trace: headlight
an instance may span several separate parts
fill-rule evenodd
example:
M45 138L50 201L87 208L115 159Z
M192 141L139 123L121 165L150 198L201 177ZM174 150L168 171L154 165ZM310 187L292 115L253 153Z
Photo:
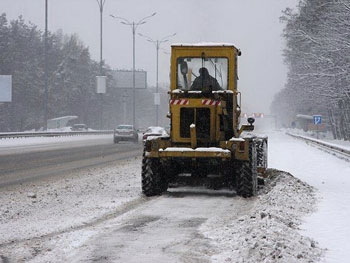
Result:
M231 151L234 152L237 148L237 144L233 143L231 147Z
M152 142L152 149L154 150L158 150L159 146L158 141L154 140Z

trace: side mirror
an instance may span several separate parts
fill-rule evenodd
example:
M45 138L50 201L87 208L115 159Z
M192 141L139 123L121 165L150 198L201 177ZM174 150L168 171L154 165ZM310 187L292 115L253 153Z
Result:
M188 67L187 62L183 61L182 63L181 61L180 68L182 75L186 75L188 72Z
M247 120L250 125L252 125L255 121L256 120L252 117L249 117Z

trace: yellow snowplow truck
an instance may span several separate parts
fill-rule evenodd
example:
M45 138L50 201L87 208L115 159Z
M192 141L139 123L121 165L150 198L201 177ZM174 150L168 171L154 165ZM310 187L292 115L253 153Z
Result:
M240 125L241 103L241 96L237 89L237 57L241 55L241 51L231 44L180 44L172 45L169 100L170 136L152 137L148 138L144 144L144 149L142 165L142 192L147 196L159 195L177 182L198 182L211 185L214 189L224 187L235 188L238 195L244 197L256 196L258 171L263 174L267 166L267 138L254 136L251 132L254 128L254 118L247 118L248 124Z

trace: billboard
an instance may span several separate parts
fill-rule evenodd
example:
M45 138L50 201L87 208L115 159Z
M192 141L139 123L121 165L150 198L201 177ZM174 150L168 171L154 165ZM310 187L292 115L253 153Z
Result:
M12 100L12 75L0 75L0 102L11 102Z
M133 87L133 71L131 70L114 70L113 72L112 70L113 77L116 83L116 88L127 89L132 89ZM138 70L136 71L135 72L135 88L138 89L146 89L147 87L147 72Z

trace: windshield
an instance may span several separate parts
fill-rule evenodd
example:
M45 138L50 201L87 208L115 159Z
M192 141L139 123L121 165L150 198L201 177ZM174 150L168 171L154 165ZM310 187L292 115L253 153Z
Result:
M120 125L116 127L118 128L116 129L123 129L132 130L133 128L133 126L129 125Z
M203 88L208 88L209 86L214 90L227 90L228 72L228 58L215 58L207 57L203 58L199 57L182 57L177 60L177 89L194 90L203 90Z

